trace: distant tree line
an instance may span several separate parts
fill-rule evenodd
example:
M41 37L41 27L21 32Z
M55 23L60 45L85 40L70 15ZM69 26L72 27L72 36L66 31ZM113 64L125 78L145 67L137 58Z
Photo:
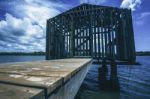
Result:
M0 52L0 55L45 55L45 52L39 51L41 52Z
M0 55L46 55L46 53L41 51L37 52L0 52ZM136 52L136 56L150 56L150 51L139 51L141 52Z
M150 51L139 51L141 52L136 52L136 55L139 56L150 56Z

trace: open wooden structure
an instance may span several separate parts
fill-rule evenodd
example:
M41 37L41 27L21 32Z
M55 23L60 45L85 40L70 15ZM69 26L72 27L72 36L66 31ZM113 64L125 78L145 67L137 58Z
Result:
M134 36L132 23L132 19L131 10L125 9L121 9L112 7L108 7L96 5L87 4L83 4L79 6L71 9L57 16L52 18L47 21L47 33L46 42L47 40L46 47L46 59L58 59L72 57L79 57L83 56L85 57L89 56L94 58L95 59L100 59L104 58L120 60L129 61L134 62L136 57L135 52Z

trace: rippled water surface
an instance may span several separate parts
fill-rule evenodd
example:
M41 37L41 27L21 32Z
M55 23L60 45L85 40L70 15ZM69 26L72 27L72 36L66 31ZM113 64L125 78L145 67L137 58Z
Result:
M92 65L90 70L87 75L79 91L76 99L150 99L150 56L139 56L138 58L137 56L137 61L142 65L118 65L117 67L118 85L120 88L120 90L119 91L101 90L100 89L98 78L98 69L99 65Z
M120 91L100 90L100 87L98 79L98 67L101 65L93 64L91 67L91 68L82 84L80 89L77 95L76 99L150 99L150 56L142 56L138 57L137 56L137 61L142 65L118 65L117 68L118 85L120 89ZM44 60L45 58L45 56L0 56L0 63L12 62L16 62L31 61Z
M45 60L45 56L22 56L8 55L0 55L0 63L4 63L15 62L21 62L32 61Z

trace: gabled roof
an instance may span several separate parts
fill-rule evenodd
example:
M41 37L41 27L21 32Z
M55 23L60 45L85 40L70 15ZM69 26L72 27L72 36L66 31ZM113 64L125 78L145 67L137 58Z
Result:
M104 8L109 9L118 9L118 10L122 8L113 7L107 6L96 5L84 3L80 5L79 5L64 12L50 19L52 19L56 17L60 16L67 13L72 12L83 9L84 10L91 8L94 9L102 8L106 9Z
M97 8L112 8L116 9L116 7L104 6L100 5L96 5L84 3L80 5L69 10L68 11L79 9L86 8L84 9L89 8L94 8L92 9ZM119 9L118 7L117 9Z

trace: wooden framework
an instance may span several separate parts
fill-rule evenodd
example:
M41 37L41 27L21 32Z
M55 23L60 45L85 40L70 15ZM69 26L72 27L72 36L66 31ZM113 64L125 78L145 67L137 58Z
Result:
M122 9L110 7L86 4L83 4L79 6L69 10L55 17L48 20L47 24L46 55L46 59L56 59L72 57L77 56L75 57L82 56L86 57L88 56L92 57L95 59L100 59L104 58L121 60L130 61L135 61L135 51L134 36L132 22L131 10L126 9Z

